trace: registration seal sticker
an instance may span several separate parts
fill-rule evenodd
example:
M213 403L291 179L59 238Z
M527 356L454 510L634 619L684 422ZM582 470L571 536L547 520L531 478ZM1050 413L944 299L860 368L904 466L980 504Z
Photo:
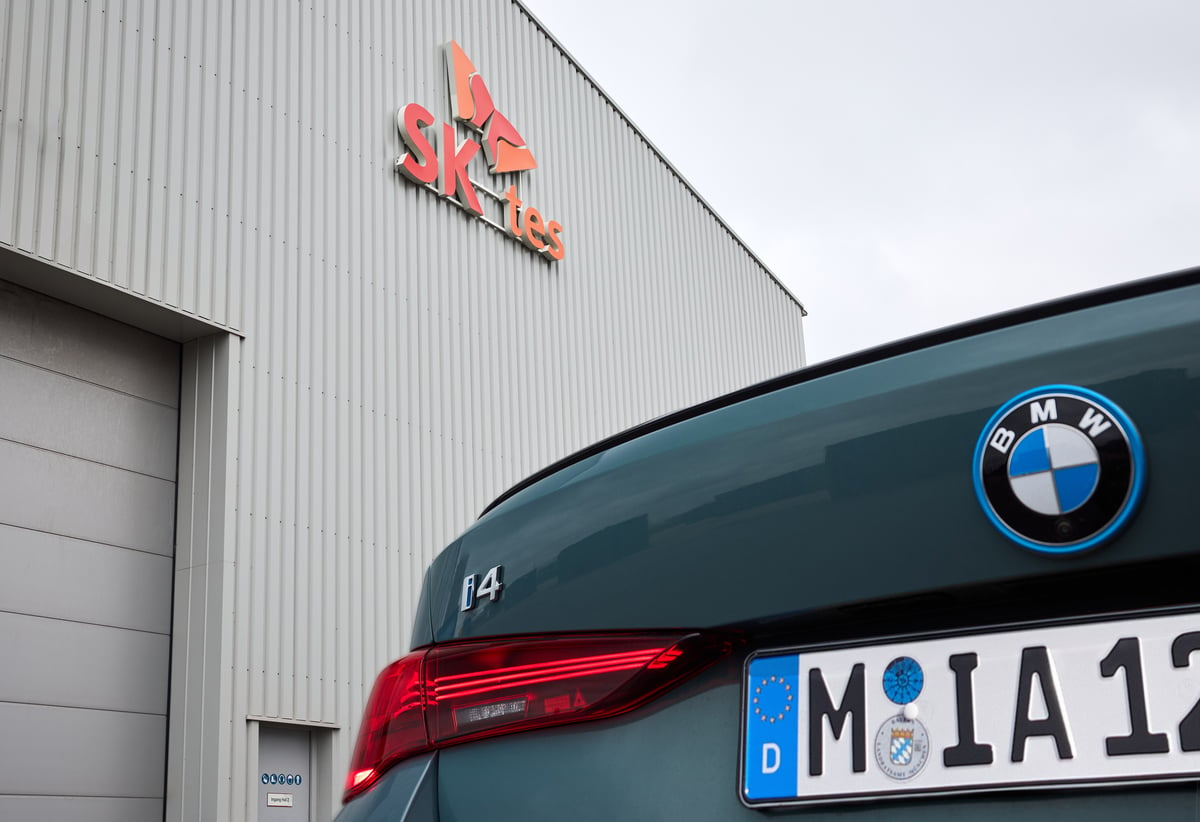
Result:
M1146 462L1142 442L1131 420L1113 401L1091 390L1068 385L1047 385L1024 392L1003 405L986 424L975 447L973 474L975 491L985 515L1002 534L1022 547L1044 554L1067 555L1091 549L1111 538L1131 519L1143 495L1146 478Z
M928 759L930 746L928 733L924 725L916 719L908 720L902 714L890 718L880 727L875 740L875 756L880 770L890 778L900 781L911 779L923 769Z
M883 686L885 694L893 703L903 706L914 702L921 692L924 682L924 673L920 665L912 657L904 656L895 659L888 665L883 674Z

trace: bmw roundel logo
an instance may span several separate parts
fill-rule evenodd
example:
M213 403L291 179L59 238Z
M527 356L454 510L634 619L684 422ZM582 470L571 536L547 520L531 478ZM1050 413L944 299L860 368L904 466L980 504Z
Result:
M987 423L976 445L973 468L975 492L986 515L1005 536L1023 547L1048 554L1070 554L1093 548L1113 536L1133 516L1145 486L1146 468L1143 445L1130 419L1116 404L1098 393L1076 386L1050 385L1028 390L1004 404Z

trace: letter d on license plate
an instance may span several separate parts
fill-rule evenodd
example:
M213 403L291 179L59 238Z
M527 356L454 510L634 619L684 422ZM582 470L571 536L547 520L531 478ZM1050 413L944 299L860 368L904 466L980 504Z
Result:
M990 630L976 633L764 652L752 656L746 664L743 711L741 800L749 806L766 806L1026 787L1082 786L1121 781L1170 781L1200 776L1200 647L1200 614L1175 612L1142 617Z

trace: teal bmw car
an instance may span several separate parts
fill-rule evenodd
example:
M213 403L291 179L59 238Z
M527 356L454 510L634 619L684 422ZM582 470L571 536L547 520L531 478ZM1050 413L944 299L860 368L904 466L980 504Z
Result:
M550 466L502 495L429 567L410 652L379 673L349 766L341 822L524 820L859 820L1195 820L1200 805L1200 532L1193 517L1200 502L1200 268L998 315L805 369L642 425Z

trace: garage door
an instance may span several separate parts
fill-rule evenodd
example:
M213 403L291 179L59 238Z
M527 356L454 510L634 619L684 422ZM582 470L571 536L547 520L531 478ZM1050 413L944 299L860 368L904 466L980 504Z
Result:
M177 344L0 281L0 820L133 821L162 819L166 746L180 353Z

